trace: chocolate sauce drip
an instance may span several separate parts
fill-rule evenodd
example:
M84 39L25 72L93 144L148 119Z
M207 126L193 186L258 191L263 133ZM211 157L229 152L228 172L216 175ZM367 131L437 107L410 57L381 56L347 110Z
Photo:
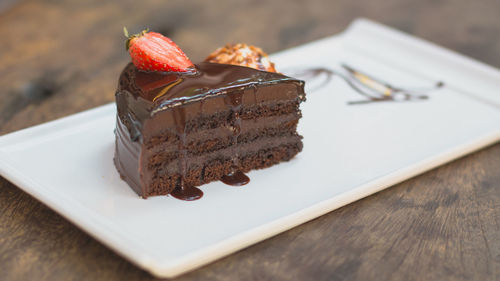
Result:
M130 123L130 136L131 140L135 142L139 140L142 137L141 132L141 124L135 119L137 118L132 117L130 113L128 115L128 119Z
M229 185L236 186L241 186L246 184L250 181L249 177L239 170L224 176L221 179L222 182Z
M224 99L225 104L230 107L231 113L229 123L229 128L232 134L232 142L231 144L233 148L236 148L238 143L238 137L240 136L241 128L241 121L240 114L241 106L242 102L243 90L237 91L231 93L227 95ZM234 149L233 154L231 158L231 162L232 162L230 174L243 173L239 171L240 164L239 161L239 154L237 149Z
M173 113L177 136L179 140L178 145L178 170L180 175L178 187L170 194L176 198L183 200L191 201L199 199L203 196L203 192L199 189L195 187L188 185L185 181L187 174L188 161L186 143L186 115L184 107L180 106L173 109Z
M342 78L350 87L365 98L364 100L349 101L348 104L351 105L365 104L377 102L395 102L414 101L425 100L429 98L426 93L440 88L444 86L444 82L438 81L433 87L414 89L395 87L390 84L353 68L347 65L343 64L342 67L346 72L347 74L334 70L323 68L312 68L298 71L292 75L305 80L310 80L317 79L323 76L324 80L320 84L309 91L313 92L327 85L333 78L335 76Z
M258 104L257 95L257 86L255 85L251 85L250 89L251 87L253 94L253 100L254 104ZM255 118L254 121L254 123L257 123L258 122L257 118Z
M188 201L192 201L200 199L203 195L203 193L199 188L195 187L185 184L183 184L182 187L176 187L170 194L174 197L181 200Z

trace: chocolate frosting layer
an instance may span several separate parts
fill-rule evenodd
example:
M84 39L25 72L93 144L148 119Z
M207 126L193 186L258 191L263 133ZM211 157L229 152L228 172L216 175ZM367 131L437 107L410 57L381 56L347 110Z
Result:
M255 104L267 100L290 100L296 98L304 101L303 87L305 82L277 73L261 71L251 68L233 65L203 62L195 65L197 72L184 74L176 72L146 72L139 70L131 63L127 65L120 76L118 88L116 92L119 117L129 130L131 137L135 140L140 138L145 121L166 110L181 106L185 108L184 116L189 119L200 114L211 114L215 112L227 110L227 106L236 105L237 100L216 101L212 99L219 96L234 96L236 90L243 91L241 103L246 104ZM249 95L245 92L255 92L256 87L264 87L273 84L280 84L285 88L289 87L290 91L277 91L273 89L263 93L259 96ZM189 106L201 100L203 106ZM301 88L301 96L297 97L296 87Z

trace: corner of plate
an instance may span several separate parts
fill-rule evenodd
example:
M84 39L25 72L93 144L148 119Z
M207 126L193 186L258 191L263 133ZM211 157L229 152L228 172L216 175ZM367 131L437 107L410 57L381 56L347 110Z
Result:
M353 20L349 25L340 35L344 36L348 35L350 36L360 34L362 34L366 32L377 30L386 30L391 28L367 18L360 17Z

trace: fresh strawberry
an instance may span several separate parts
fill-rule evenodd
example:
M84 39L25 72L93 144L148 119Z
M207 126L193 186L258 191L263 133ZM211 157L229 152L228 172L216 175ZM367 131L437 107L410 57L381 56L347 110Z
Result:
M158 33L145 30L138 34L129 36L125 27L124 29L125 36L129 39L126 42L126 47L131 57L132 61L137 68L146 71L157 71L166 72L170 71L179 72L188 72L193 70L194 66L193 64L180 48L170 39Z

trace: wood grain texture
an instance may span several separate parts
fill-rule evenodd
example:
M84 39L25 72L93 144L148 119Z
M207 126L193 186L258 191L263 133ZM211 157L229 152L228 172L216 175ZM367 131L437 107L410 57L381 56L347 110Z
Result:
M401 29L500 68L500 1L441 0L407 1L394 0L360 1L249 1L159 1L58 1L41 1L8 1L0 6L0 135L113 101L118 74L129 59L123 48L122 26L134 32L146 26L172 37L195 61L203 59L210 51L228 42L241 41L261 46L270 53L340 32L356 17L364 16ZM500 144L496 144L439 168L349 205L178 278L185 280L500 280ZM4 179L0 177L0 280L154 280L152 276L131 264Z

